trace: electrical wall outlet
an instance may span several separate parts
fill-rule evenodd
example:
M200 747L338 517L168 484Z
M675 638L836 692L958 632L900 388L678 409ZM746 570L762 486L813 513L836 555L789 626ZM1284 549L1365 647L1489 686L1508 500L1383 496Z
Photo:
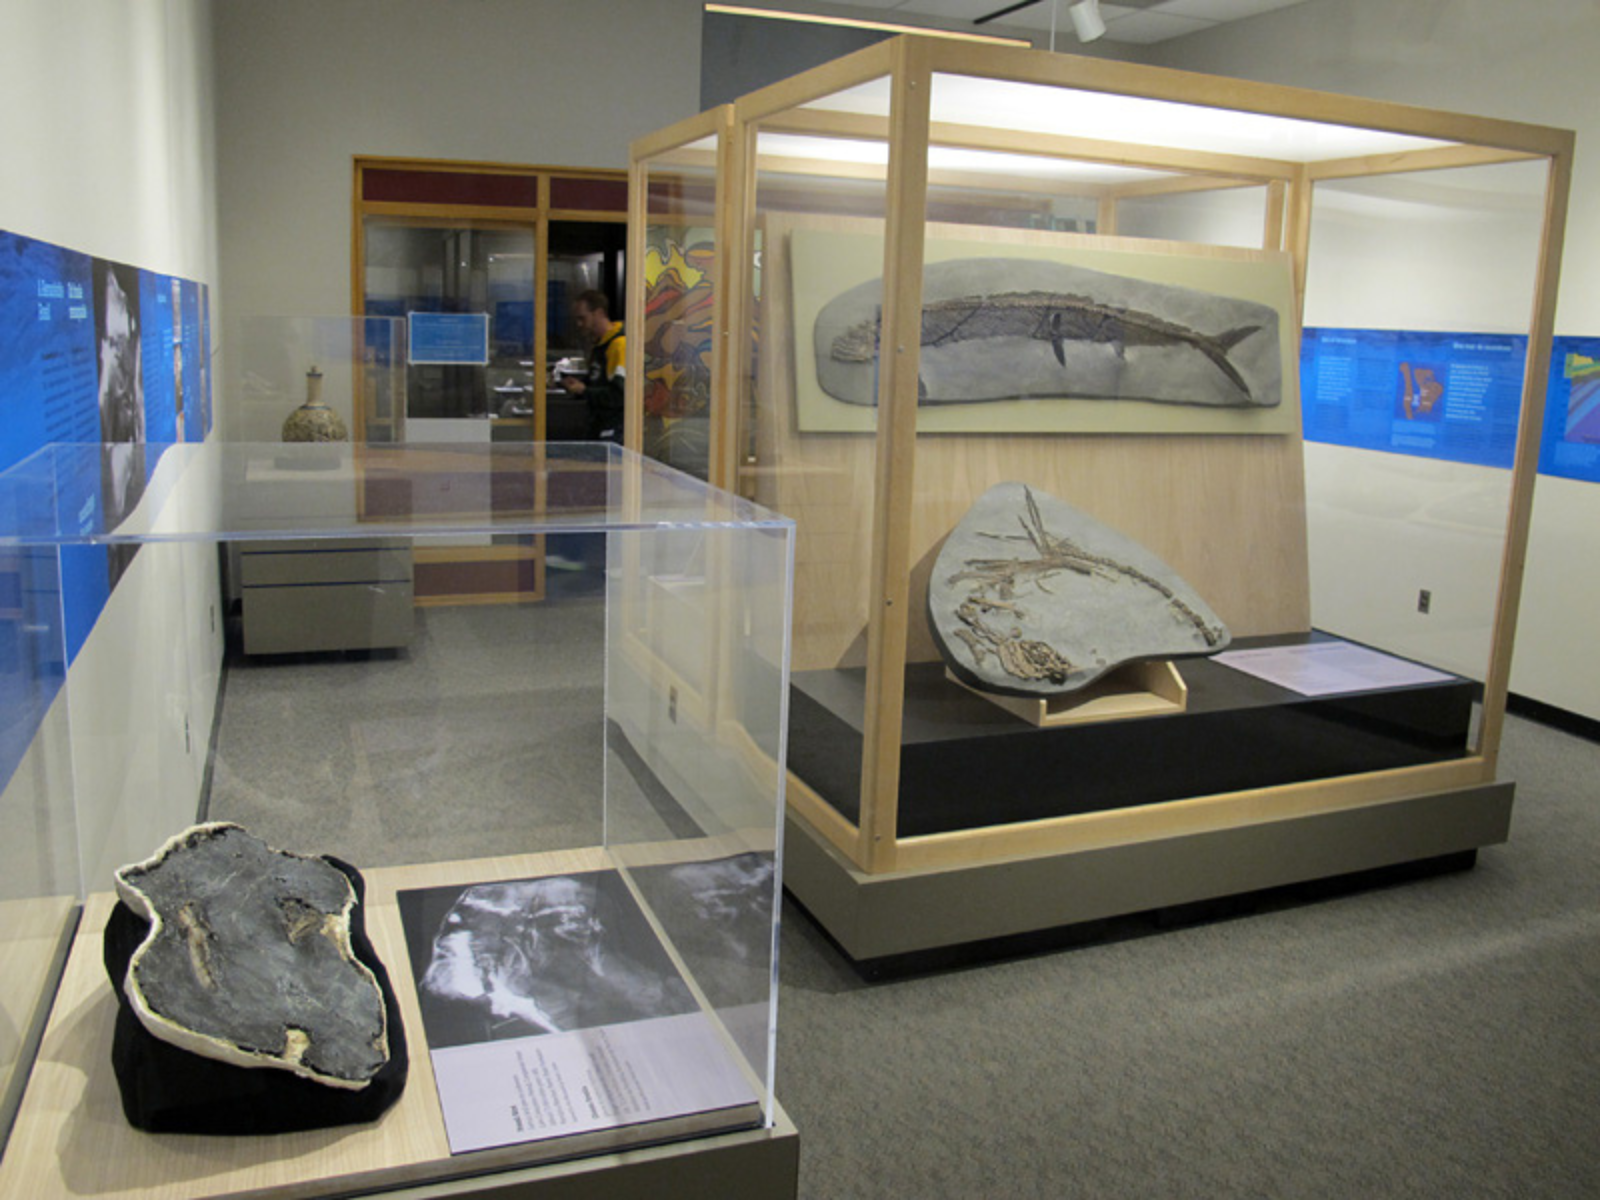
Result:
M1431 591L1427 589L1419 590L1417 602L1417 611L1421 614L1429 614L1431 607Z

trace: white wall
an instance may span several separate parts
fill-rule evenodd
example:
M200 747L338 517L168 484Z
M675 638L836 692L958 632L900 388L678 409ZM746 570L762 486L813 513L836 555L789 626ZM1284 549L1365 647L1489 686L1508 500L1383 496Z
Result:
M0 49L0 146L5 146L5 169L0 172L0 229L192 280L216 281L215 166L212 144L211 12L204 0L145 0L133 5L96 0L7 0Z
M1498 0L1316 0L1150 49L1148 60L1163 65L1576 129L1579 138L1555 332L1576 335L1600 334L1600 289L1594 286L1594 263L1600 260L1600 155L1585 151L1600 135L1600 84L1592 66L1600 55L1600 9L1593 0L1541 0L1536 4L1506 4ZM1600 642L1589 634L1590 598L1600 580L1595 531L1600 528L1600 487L1541 477L1536 492L1512 690L1593 718L1600 718ZM1444 512L1451 494L1486 497L1498 486L1488 473L1467 467L1441 478L1437 463L1320 449L1308 457L1313 551L1323 542L1323 570L1314 581L1314 608L1350 612L1384 606L1382 619L1416 637L1441 625L1394 611L1392 606L1416 600L1417 562L1394 548L1430 546L1436 532L1425 520L1386 522L1384 559L1400 558L1406 582L1385 599L1374 594L1370 574L1353 576L1333 566L1362 521L1348 510L1354 480L1378 470L1417 500L1417 511ZM1462 310L1459 274L1497 270L1502 245L1464 240L1449 273L1425 282L1432 321L1407 316L1411 328L1502 330L1512 315L1526 327L1527 293L1472 289L1495 303L1495 310ZM1386 270L1399 277L1413 246L1389 260L1356 257L1340 262L1340 272L1308 280L1307 323L1384 327L1395 315L1369 297L1396 294L1394 287L1377 286ZM1495 554L1479 529L1474 547L1455 559L1488 570ZM1369 302L1351 309L1352 286L1366 293Z
M106 888L116 867L143 859L196 819L220 677L223 621L215 542L157 541L142 546L114 591L70 670L67 690L81 865L87 892ZM151 519L156 530L213 526L218 497L216 474L205 469L208 447L175 447L163 457L142 502L128 520Z
M217 236L210 6L202 0L147 0L110 4L97 0L7 0L0 49L0 140L7 162L0 174L0 229L210 285L217 329ZM71 804L75 784L83 868L82 883L47 865L60 848L4 863L8 895L108 887L107 862L145 855L193 815L221 665L221 637L193 615L218 595L215 553L209 546L164 554L140 553L78 657L35 749L0 801L5 813L32 805ZM94 735L114 727L116 742L91 749ZM185 718L190 724L189 752L176 751ZM72 752L62 750L66 723L72 723Z
M1317 625L1481 680L1488 662L1510 495L1509 470L1312 444L1306 454L1307 510L1314 621ZM1524 334L1533 301L1545 171L1529 163L1319 186L1314 210L1305 320L1311 326ZM1418 596L1425 589L1431 597L1429 614L1418 613Z

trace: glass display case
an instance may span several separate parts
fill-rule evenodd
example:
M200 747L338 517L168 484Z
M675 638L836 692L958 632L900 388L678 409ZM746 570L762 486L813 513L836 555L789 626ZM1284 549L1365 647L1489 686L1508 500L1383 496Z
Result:
M852 955L871 959L1417 860L1458 863L1507 834L1511 789L1495 773L1538 443L1572 141L1564 131L1049 53L909 38L880 44L742 98L720 145L719 204L731 258L712 454L731 488L797 520L789 885ZM1174 659L1160 686L1125 672L1020 716L1009 677L987 692L962 685L972 662L1025 646L1019 609L1109 569L1070 536L1057 500L1150 552L1195 590L1227 627L1202 654ZM706 144L688 122L635 144L635 221L655 221L650 183ZM992 487L1021 484L1040 506L976 521L977 549L950 567L940 557ZM1116 611L1076 633L1095 662L1132 620ZM939 630L955 583L973 592L958 640ZM1318 373L1301 363L1302 327L1332 333Z
M730 1158L754 1154L749 1195L793 1195L797 1140L773 1098L780 817L786 723L793 522L615 446L264 444L149 445L140 504L113 524L101 504L102 447L53 445L0 476L7 729L0 991L10 1138L0 1162L0 1192L21 1195L308 1195L350 1191L538 1184L551 1161L586 1157L585 1170L726 1171ZM196 822L234 822L281 851L340 859L364 876L366 933L394 988L392 1022L409 1046L409 1081L394 1108L372 1123L260 1137L141 1133L123 1119L111 1053L119 992L101 958L115 869L144 860ZM584 563L540 602L421 609L404 645L328 652L248 653L223 589L221 544L268 559L298 554L299 624L349 620L350 586L316 562L351 557L348 541L374 539L366 594L394 588L393 563L440 539L559 536L583 548Z
M727 487L735 477L735 432L727 425L719 441L725 454L721 461L711 460L713 416L729 417L734 406L724 359L732 343L715 332L738 327L739 318L726 308L740 292L726 281L741 253L733 250L737 233L729 208L719 201L726 188L730 166L732 107L723 105L633 147L636 209L631 218L632 258L644 266L628 293L629 351L629 376L642 382L631 394L627 423L632 445L648 456Z
M225 437L231 441L283 441L285 423L297 409L308 404L326 406L338 418L331 428L344 430L344 440L381 443L405 441L407 340L405 319L385 316L247 316L235 322L230 343L228 375L234 402L227 407Z

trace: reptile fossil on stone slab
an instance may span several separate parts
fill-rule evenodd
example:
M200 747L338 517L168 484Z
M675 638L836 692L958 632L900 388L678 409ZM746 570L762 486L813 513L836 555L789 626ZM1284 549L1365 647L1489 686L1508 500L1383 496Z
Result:
M239 1066L277 1068L337 1089L364 1089L389 1059L388 1010L374 972L352 952L351 915L359 899L350 879L327 861L275 850L235 824L215 823L195 826L173 838L152 859L117 870L116 887L125 905L151 925L128 965L122 989L140 1022L154 1036L193 1053Z
M935 562L928 592L928 618L943 659L957 677L977 688L1002 694L1048 696L1077 690L1124 663L1217 653L1230 643L1227 628L1192 587L1149 550L1070 505L1018 482L998 484L979 498L948 537Z

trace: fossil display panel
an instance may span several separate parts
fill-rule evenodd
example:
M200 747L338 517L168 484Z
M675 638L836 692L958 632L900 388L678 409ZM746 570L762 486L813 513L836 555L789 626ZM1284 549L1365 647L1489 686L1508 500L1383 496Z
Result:
M772 1092L780 775L786 719L792 522L617 446L267 444L151 445L141 505L113 528L99 517L100 446L53 446L0 476L0 540L21 608L6 615L35 704L27 737L15 740L0 811L32 868L10 870L1 944L18 1105L0 1169L5 1194L298 1195L385 1189L501 1172L644 1145L759 1146L793 1162ZM403 550L534 538L562 545L571 559L540 601L427 608L401 647L249 654L218 570L221 546L297 548L313 587L323 549L369 538ZM358 1098L251 1124L297 1086ZM409 1078L388 1109L360 1101L409 1049ZM119 1104L119 1079L140 1091L138 1112L191 1109L181 1125L160 1116L136 1131ZM459 1030L491 1028L462 1092ZM129 549L112 588L106 561L117 546ZM113 1069L113 1032L135 1057ZM376 1018L374 976L395 1020ZM138 1026L166 1050L127 1041Z

